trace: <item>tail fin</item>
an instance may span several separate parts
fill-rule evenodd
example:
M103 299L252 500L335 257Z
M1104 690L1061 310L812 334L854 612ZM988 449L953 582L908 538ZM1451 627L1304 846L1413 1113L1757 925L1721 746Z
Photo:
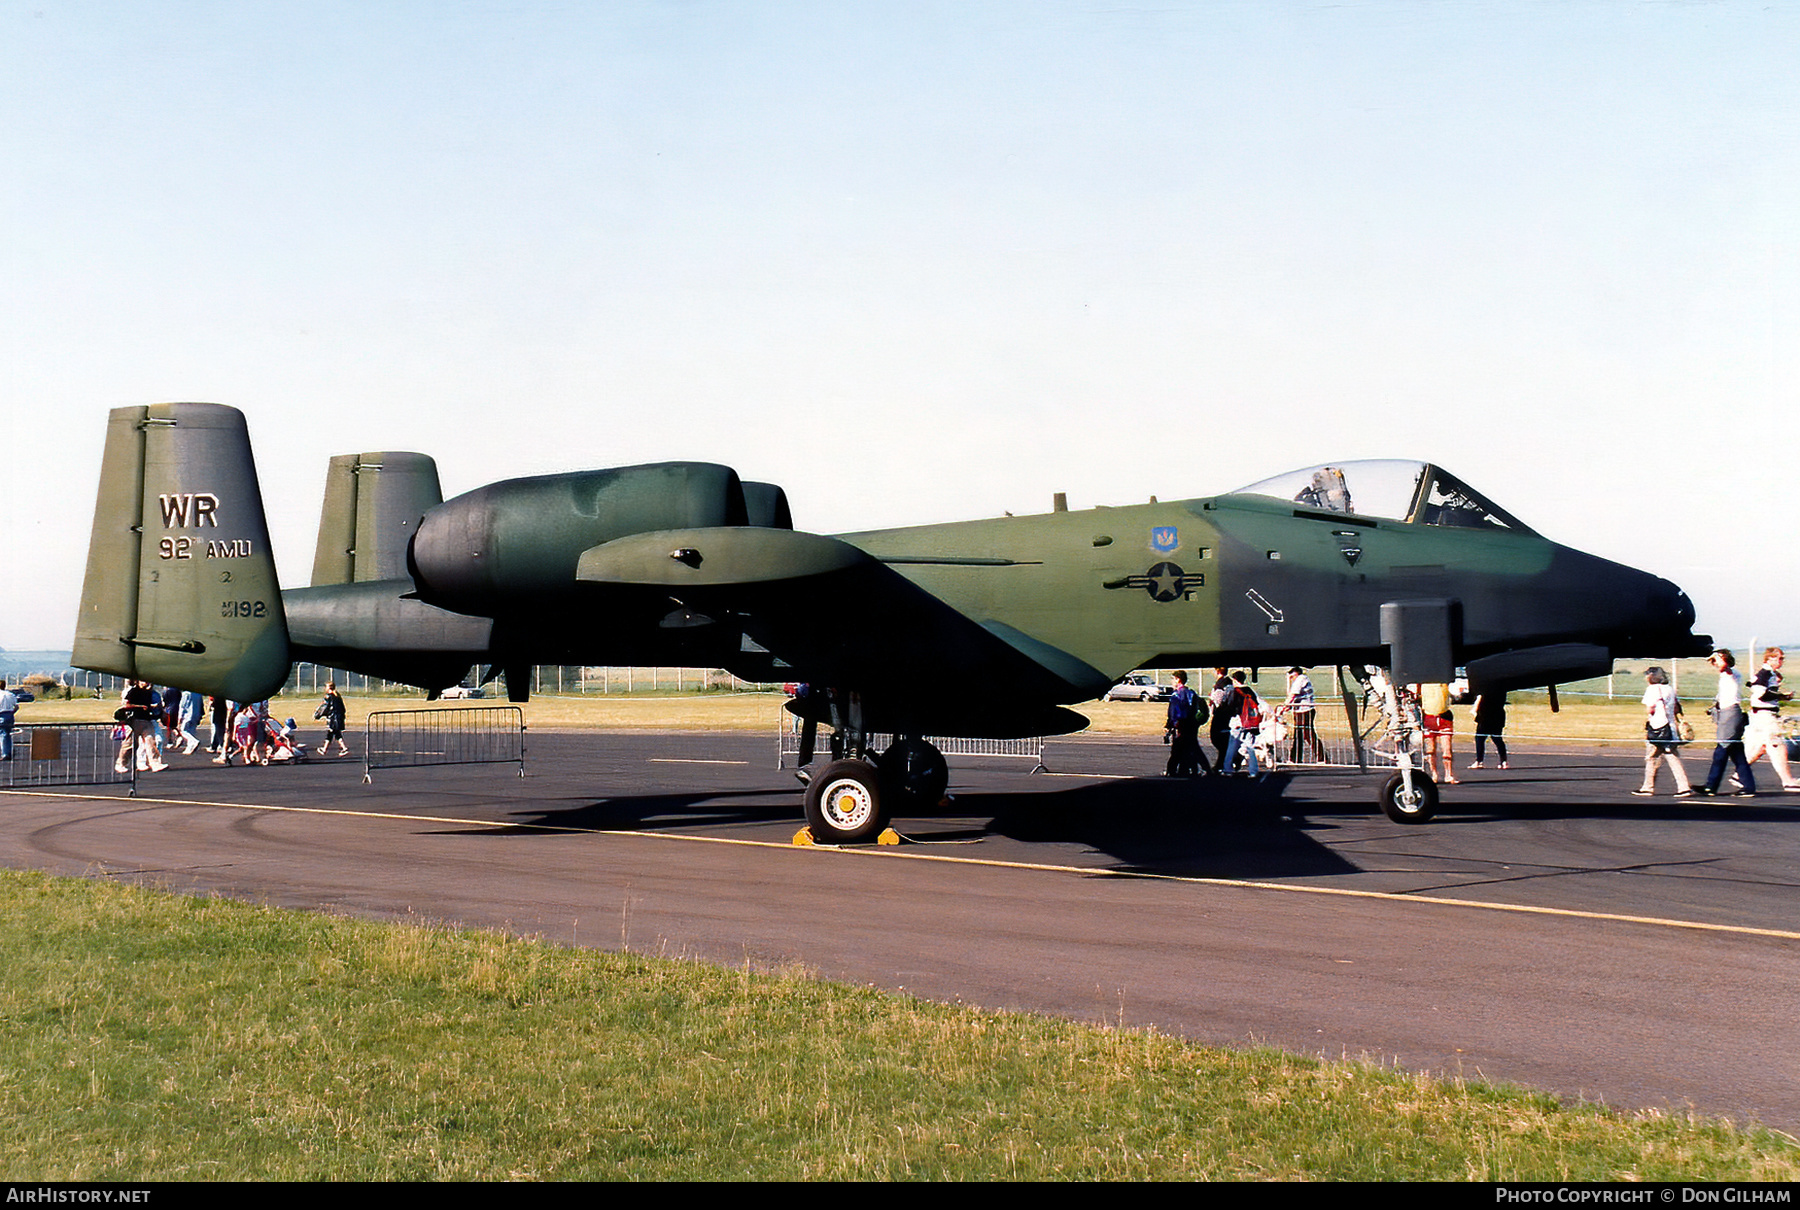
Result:
M407 546L423 514L443 502L435 460L421 453L379 452L333 456L329 466L311 583L316 586L405 578Z
M784 490L777 485L751 481L743 481L742 486L746 506L747 524L751 526L792 530L793 524L789 503Z
M110 415L91 542L72 659L78 667L245 701L259 700L279 690L290 670L287 628L244 416L236 409L208 403L172 403L114 409Z

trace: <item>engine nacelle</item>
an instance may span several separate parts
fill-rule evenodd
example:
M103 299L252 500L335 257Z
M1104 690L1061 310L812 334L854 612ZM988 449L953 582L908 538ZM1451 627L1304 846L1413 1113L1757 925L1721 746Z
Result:
M502 607L504 597L522 593L539 597L575 591L575 566L583 550L644 531L746 525L745 493L736 471L717 464L675 462L506 480L457 496L426 513L409 549L408 566L422 599L449 609L492 614Z

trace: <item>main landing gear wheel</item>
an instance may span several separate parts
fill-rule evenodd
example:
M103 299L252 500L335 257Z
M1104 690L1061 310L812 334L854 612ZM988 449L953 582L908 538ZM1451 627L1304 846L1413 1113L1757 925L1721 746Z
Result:
M900 800L923 807L934 807L943 801L948 784L948 764L941 751L929 742L917 738L902 737L895 740L878 758L877 765L886 784Z
M806 819L815 841L827 844L849 844L872 840L886 827L887 815L881 800L880 775L874 766L865 760L850 759L834 761L826 765L808 784L804 800Z
M1380 800L1383 812L1394 822L1404 824L1421 824L1433 819L1438 805L1438 786L1424 771L1414 770L1411 775L1412 791L1407 790L1405 777L1397 772L1385 783Z

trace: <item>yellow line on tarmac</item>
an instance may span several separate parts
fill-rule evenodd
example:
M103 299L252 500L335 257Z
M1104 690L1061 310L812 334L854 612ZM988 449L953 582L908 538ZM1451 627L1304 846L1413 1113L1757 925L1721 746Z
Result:
M138 797L130 798L4 789L0 794L131 804L201 807L394 820L418 824L454 824L477 828L522 828L578 834L607 835L797 851L807 850L851 856L904 859L1089 876L1099 876L1342 897L1622 923L1800 941L1800 931L1455 898L1286 883L1156 873L926 853L891 847L867 846L844 847L823 845L798 846L785 842L624 829L589 828L545 823L522 824L506 821L335 808L299 807Z

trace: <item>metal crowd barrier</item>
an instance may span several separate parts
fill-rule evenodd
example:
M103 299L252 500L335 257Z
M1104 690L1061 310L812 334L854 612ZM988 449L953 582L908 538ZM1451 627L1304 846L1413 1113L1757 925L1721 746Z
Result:
M1274 758L1263 762L1266 766L1296 768L1327 768L1390 767L1396 765L1396 748L1380 710L1372 703L1358 700L1358 734L1353 733L1341 699L1321 699L1313 714L1313 732L1319 747L1304 742L1296 746L1296 731L1290 714L1266 720L1262 730L1261 753ZM1416 736L1411 753L1416 761L1419 750ZM1273 706L1265 703L1265 710L1273 714ZM1322 750L1325 759L1317 759Z
M525 777L524 717L518 705L379 711L369 713L365 727L365 783L371 782L374 769L493 763L517 763L519 777Z
M116 737L118 723L37 724L16 726L12 733L12 759L0 762L0 786L15 788L69 785L124 784L135 794L136 760L128 761L129 771L119 773L115 766L122 740Z
M1004 739L923 736L946 757L1007 757L1031 759L1034 763L1032 772L1046 771L1043 759L1045 741L1043 737ZM790 757L797 768L800 745L799 722L785 713L778 727L777 770L788 769ZM868 736L867 747L872 752L884 751L893 741L893 735L872 733ZM829 754L831 727L822 725L816 747L816 755Z

